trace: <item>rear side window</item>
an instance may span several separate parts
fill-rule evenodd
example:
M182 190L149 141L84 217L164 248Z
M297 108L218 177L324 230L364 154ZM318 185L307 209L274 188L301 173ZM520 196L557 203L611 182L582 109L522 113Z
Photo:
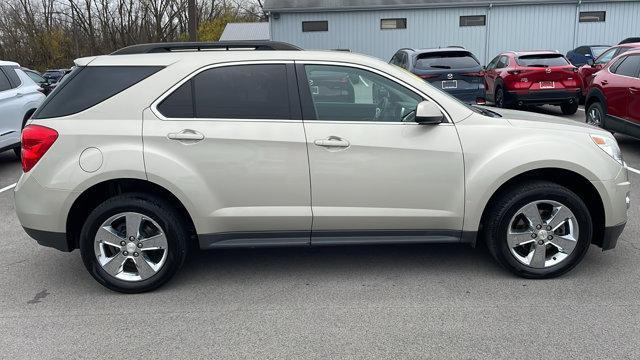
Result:
M3 67L6 74L9 79L12 88L16 88L21 85L21 81L16 71L19 69L15 66L11 66L7 67Z
M256 65L243 65L215 68L203 71L174 91L157 106L158 111L167 118L206 118L229 119L290 119L291 117L286 65L282 64L260 64Z
M49 96L45 102L36 112L33 117L37 119L51 118L71 115L88 109L123 91L162 69L158 66L92 66L76 68Z
M415 68L425 70L442 69L453 69L470 68L479 66L479 63L471 53L462 51L452 51L448 52L426 53L417 56Z
M531 67L545 67L564 66L569 64L565 57L559 54L537 54L535 55L524 55L517 58L517 62L520 66Z
M2 70L0 70L0 91L6 91L11 89L12 88L10 83L8 79Z

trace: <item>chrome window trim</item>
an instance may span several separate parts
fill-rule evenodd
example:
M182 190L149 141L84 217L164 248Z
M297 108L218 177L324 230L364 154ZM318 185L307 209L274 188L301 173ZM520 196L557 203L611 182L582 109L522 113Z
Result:
M281 64L283 65L295 63L291 60L250 60L244 61L223 62L204 66L194 71L164 92L151 104L150 109L153 114L162 121L197 121L238 122L276 122L280 123L284 122L293 123L301 123L303 120L283 119L278 119L224 118L180 118L166 117L156 108L160 103L182 85L204 71L215 68L248 65L273 64Z
M377 69L364 65L354 63L338 61L312 60L295 60L296 64L324 65L333 66L340 66L356 68L372 72L398 84L399 85L410 90L423 98L423 100L430 101L436 104L445 117L447 123L454 124L449 114L439 103L422 91L398 78ZM361 124L365 123L374 124L390 124L409 125L407 124L423 125L415 122L399 122L377 121L352 121L330 120L306 120L303 122L316 123L320 122L325 123L352 123Z

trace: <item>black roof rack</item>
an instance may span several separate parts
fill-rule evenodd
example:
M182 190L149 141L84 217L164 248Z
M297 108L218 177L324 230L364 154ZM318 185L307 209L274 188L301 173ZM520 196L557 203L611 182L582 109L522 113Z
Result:
M266 50L302 50L301 48L284 42L268 41L221 41L217 42L179 42L151 43L134 45L123 48L111 53L111 55L147 54L152 53L179 52L217 50L257 50L261 51Z

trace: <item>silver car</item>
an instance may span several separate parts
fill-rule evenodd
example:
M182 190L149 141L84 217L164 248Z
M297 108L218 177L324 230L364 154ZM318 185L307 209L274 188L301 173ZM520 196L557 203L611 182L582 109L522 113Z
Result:
M77 59L76 68L36 113L23 132L23 173L15 190L16 211L26 232L41 244L65 251L79 249L87 269L98 282L113 290L130 293L153 290L171 278L182 265L192 245L204 249L238 247L432 243L485 243L496 260L511 272L530 279L559 276L578 264L592 243L605 250L613 248L626 223L630 184L618 144L609 132L568 120L523 112L470 107L403 70L370 57L342 52L302 51L284 43L262 43L146 44L123 49L112 55Z
M29 118L43 101L45 97L39 90L41 88L28 76L24 72L17 63L5 61L0 61L0 152L13 149L16 155L20 158L20 137L22 129Z

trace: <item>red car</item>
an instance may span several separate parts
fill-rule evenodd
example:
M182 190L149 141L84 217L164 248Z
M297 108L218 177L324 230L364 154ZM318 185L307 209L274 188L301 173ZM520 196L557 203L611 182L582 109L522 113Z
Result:
M604 67L615 57L633 49L640 49L640 43L629 43L622 45L618 45L611 47L605 51L599 56L592 63L584 65L579 68L579 72L583 86L583 96L586 96L586 90L591 83L595 73L602 69Z
M506 52L499 55L487 65L485 76L485 85L487 99L494 102L498 107L508 107L514 105L540 105L545 104L560 105L563 113L567 115L573 114L577 111L579 98L581 91L581 80L577 72L577 68L570 64L564 55L551 51L531 51L527 52Z
M587 123L607 129L611 131L623 133L640 138L640 50L634 50L625 53L615 58L600 71L596 73L591 84L588 88L585 106Z

